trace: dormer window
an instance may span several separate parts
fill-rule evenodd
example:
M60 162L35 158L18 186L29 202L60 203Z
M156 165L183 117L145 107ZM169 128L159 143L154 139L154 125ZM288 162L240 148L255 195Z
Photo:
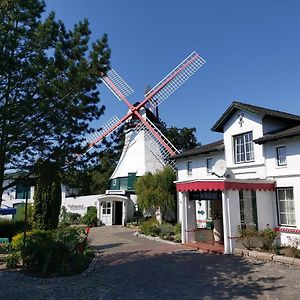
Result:
M234 147L235 159L235 163L239 163L248 162L254 161L254 152L253 139L252 132L248 132L234 137Z

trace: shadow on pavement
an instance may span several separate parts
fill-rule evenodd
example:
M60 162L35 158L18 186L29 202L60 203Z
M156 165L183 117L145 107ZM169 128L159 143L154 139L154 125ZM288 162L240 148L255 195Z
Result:
M282 282L283 277L271 273L267 275L260 273L260 268L264 263L251 263L241 257L209 254L201 254L193 252L178 252L170 254L154 254L147 250L128 253L116 253L103 256L101 263L101 270L105 284L111 288L108 297L103 299L117 299L118 297L126 295L125 299L232 299L239 298L256 299L268 291L268 295L273 292L277 295L281 293L280 290L286 286Z
M94 249L99 251L113 248L116 247L118 247L124 244L125 243L110 243L112 244L98 245L93 245L92 243L91 247L94 248Z

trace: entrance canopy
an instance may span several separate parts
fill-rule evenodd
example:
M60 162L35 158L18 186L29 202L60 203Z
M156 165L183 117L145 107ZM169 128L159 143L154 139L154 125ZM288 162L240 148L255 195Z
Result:
M211 191L240 190L258 190L271 191L275 190L275 182L259 181L232 181L222 180L224 181L218 180L220 181L200 181L178 182L176 184L176 189L178 192L197 191Z

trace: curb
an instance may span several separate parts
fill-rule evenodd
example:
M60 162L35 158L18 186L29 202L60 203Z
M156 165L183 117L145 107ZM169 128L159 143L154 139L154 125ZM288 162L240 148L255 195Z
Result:
M248 257L250 258L268 262L272 262L277 263L296 266L296 267L300 267L300 259L298 258L283 256L265 252L254 251L246 250L248 249L235 248L234 251L234 255L244 257Z
M170 241L161 239L160 237L154 237L145 235L138 232L134 232L133 235L139 237L146 238L146 239L155 241L164 243L177 246L182 246L182 244L181 243L177 243Z

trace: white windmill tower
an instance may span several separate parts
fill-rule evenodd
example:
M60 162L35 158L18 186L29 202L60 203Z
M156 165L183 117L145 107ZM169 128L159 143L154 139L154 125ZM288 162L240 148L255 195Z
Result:
M106 224L125 224L128 217L133 217L134 207L136 200L136 196L133 189L133 184L137 177L144 175L147 172L153 172L160 169L169 164L175 168L174 162L169 157L179 152L161 132L155 124L160 123L157 114L156 116L157 106L172 94L204 64L205 60L198 54L193 52L176 67L152 89L148 91L143 100L133 105L126 98L133 93L132 88L111 68L102 80L117 98L125 102L129 109L126 115L120 119L115 116L104 125L101 131L93 134L89 139L89 151L96 145L122 125L126 126L124 147L118 164L114 172L111 177L111 190L106 191L106 194L100 196L98 214L101 221Z

